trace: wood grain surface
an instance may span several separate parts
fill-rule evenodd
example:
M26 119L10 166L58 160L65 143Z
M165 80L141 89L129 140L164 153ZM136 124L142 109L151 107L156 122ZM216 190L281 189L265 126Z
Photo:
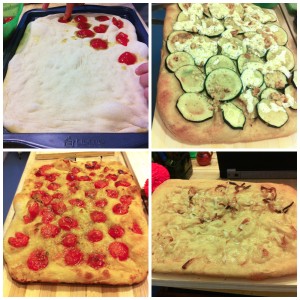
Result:
M95 285L73 284L52 284L44 283L22 284L15 282L17 281L12 280L7 270L6 264L4 264L3 275L3 296L6 297L120 297L146 297L148 294L148 279L141 283L131 286L119 286ZM16 193L21 191L26 177L36 160L36 154L38 155L42 153L32 151L29 157L25 168L17 189ZM102 156L102 161L118 161L129 168L132 174L134 173L130 165L126 163L127 158L126 153L114 152L114 155L106 156ZM15 213L12 204L5 220L3 231L4 235ZM99 160L99 152L96 152L96 155L93 160ZM53 160L47 159L43 161L46 164L53 162ZM78 157L77 161L81 160L86 161L88 158ZM92 158L89 156L88 160ZM144 172L148 172L145 169Z
M155 110L152 127L152 148L157 149L162 149L171 148L175 149L190 148L190 149L199 148L199 145L194 145L182 143L176 140L170 133L163 123L156 108ZM274 148L297 149L297 135L296 133L290 136L281 138L264 140L255 142L227 144L201 144L201 148L206 149L238 148L242 149L247 148ZM295 59L297 62L297 47L295 43L296 39L295 31L290 29L294 27L291 23L293 19L289 16L287 11L281 4L274 9L278 19L278 22L283 29L287 32L288 36L288 41L287 46L294 54Z

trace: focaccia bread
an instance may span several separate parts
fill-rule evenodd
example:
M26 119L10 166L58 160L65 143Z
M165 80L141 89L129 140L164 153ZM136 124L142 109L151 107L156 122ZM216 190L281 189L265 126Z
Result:
M60 282L93 284L97 283L115 285L125 284L129 285L143 281L147 275L147 246L148 242L147 223L144 213L139 189L136 185L129 170L118 162L78 162L58 160L51 164L37 163L37 167L31 170L25 181L21 192L16 195L13 201L15 214L4 238L4 256L10 276L20 282Z
M227 277L248 278L256 280L287 275L296 274L297 270L297 245L296 216L297 208L296 191L288 185L269 183L257 183L222 181L194 180L168 180L158 187L153 194L152 205L152 260L153 272L204 275L229 278Z
M126 132L140 132L147 131L148 123L148 108L143 89L135 72L136 68L147 61L148 53L147 45L137 40L137 34L135 28L131 22L118 16L99 13L81 15L75 14L70 22L62 23L58 21L64 15L56 14L38 18L29 23L15 55L9 63L8 69L4 82L4 127L11 132L24 133L64 132L113 132L117 133Z
M174 139L187 144L208 144L250 142L288 136L296 132L297 124L297 94L293 82L293 74L296 64L296 57L289 48L292 42L288 41L288 34L278 25L276 14L270 10L263 10L257 6L250 4L192 4L185 3L167 5L163 33L163 40L157 96L157 108L163 123L170 134Z

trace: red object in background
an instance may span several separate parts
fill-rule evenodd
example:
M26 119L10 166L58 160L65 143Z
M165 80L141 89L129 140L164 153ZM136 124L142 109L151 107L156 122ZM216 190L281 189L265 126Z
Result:
M214 152L198 152L196 157L197 161L200 166L205 166L210 165L213 153Z
M3 20L3 24L5 24L13 20L15 18L11 16L8 17L4 17Z
M155 163L152 163L152 192L151 190L152 194L156 188L165 181L171 178L168 170L163 166L159 164ZM144 188L145 193L148 198L149 194L149 192L148 194L149 188L149 184L148 180L146 180Z

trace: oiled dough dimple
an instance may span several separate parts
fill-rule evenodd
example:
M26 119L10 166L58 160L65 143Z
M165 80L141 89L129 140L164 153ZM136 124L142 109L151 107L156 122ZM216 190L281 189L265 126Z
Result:
M53 15L40 18L29 24L25 34L15 55L10 62L4 85L4 125L9 131L22 133L39 132L134 132L148 129L148 112L147 103L144 98L144 91L139 82L139 78L135 73L135 69L142 63L147 62L148 49L146 45L138 41L134 27L128 20L122 19L124 27L120 29L111 23L113 16L109 14L110 20L99 23L93 14L87 14L88 23L92 24L91 29L100 24L104 24L109 26L106 33L96 34L94 38L101 38L109 41L109 48L105 50L96 50L89 46L91 38L80 39L75 36L77 29L74 22L64 24L56 21L62 15ZM119 63L118 59L121 54L128 51L136 54L138 60L136 64L129 66ZM126 33L129 39L129 43L126 47L116 42L116 35L121 32Z

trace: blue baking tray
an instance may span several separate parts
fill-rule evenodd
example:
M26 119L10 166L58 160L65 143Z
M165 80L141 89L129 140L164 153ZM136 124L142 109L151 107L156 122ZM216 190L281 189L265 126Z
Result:
M144 133L11 133L4 128L3 136L4 148L28 148L26 147L35 148L148 148L148 132ZM40 17L60 13L64 13L66 7L61 7L51 8L47 10L37 9L26 12L22 17L15 32L8 45L5 46L3 57L3 78L5 78L9 62L14 55L22 38L26 28L29 23ZM107 7L109 6L87 5L74 8L73 13L100 13L116 15L128 20L135 26L137 34L138 40L148 45L148 34L135 11L127 7L117 6Z

